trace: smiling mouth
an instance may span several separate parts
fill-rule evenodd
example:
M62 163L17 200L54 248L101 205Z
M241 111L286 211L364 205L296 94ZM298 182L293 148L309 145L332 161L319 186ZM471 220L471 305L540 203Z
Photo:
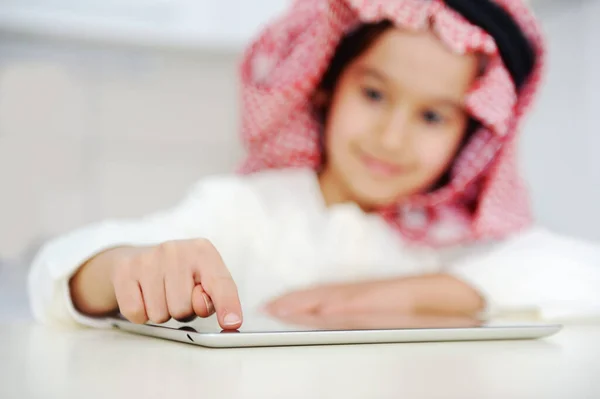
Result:
M392 177L397 175L403 172L403 168L397 165L388 162L382 161L374 157L364 154L361 154L361 159L366 168L373 174L378 176L385 177Z

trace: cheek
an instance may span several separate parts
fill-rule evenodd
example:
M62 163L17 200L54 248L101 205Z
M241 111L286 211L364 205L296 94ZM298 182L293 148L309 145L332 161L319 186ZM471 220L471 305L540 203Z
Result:
M368 123L368 117L362 109L360 104L350 96L341 98L333 104L329 115L328 122L325 133L327 140L327 152L347 152L359 141L363 139L366 130L364 125Z
M325 132L326 138L326 152L330 160L335 159L343 158L348 151L352 144L353 136L348 130L345 125L331 114L330 120Z
M416 146L416 153L420 167L423 171L433 175L443 174L449 168L453 161L456 149L461 138L456 135L446 135L443 133L430 133L432 137L426 137L420 140Z

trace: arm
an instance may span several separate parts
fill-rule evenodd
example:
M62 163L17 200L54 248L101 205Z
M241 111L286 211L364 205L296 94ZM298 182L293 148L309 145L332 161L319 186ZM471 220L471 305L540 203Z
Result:
M93 257L82 265L69 281L69 288L74 308L84 314L92 316L100 316L115 312L118 308L115 292L111 278L111 268L115 264L115 260L121 257L127 256L129 252L136 252L136 247L118 247L104 251Z
M291 315L314 313L327 315L340 314L382 313L399 314L436 314L470 316L476 316L484 308L484 300L477 291L467 284L448 274L429 274L380 280L326 285L289 293L275 299L266 305L266 311L278 317L285 317Z
M436 313L478 316L483 312L492 317L516 313L535 312L545 319L600 317L600 249L592 245L554 235L541 230L533 230L495 246L475 246L465 248L463 254L443 259L443 267L438 273L347 284L334 284L293 292L276 299L267 305L267 311L279 316L312 312L330 314L369 312Z
M171 209L137 220L107 221L82 228L48 242L35 258L29 273L28 286L31 307L35 318L40 322L64 324L82 324L99 327L108 326L101 319L89 316L102 314L115 309L114 295L109 280L111 260L113 255L124 247L150 246L171 240L182 240L199 237L206 238L218 247L229 248L242 232L233 235L227 228L235 218L239 218L239 212L245 212L243 205L250 201L246 187L242 185L238 178L211 178L198 183L183 202Z

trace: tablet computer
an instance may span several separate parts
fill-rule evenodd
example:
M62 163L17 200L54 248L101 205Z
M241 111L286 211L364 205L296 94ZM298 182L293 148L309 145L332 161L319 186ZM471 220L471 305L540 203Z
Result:
M263 315L245 316L245 322L239 330L231 331L222 330L218 325L214 316L208 319L197 319L185 323L172 320L162 324L135 324L118 315L111 319L113 327L127 332L212 348L258 347L281 346L361 344L425 342L536 339L550 336L560 331L562 325L527 322L498 322L480 321L464 317L416 316L381 314L335 316L305 315L278 320Z

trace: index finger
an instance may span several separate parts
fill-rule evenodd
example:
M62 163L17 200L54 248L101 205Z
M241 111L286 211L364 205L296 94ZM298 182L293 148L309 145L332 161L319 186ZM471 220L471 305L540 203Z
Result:
M234 330L240 328L243 321L242 310L237 287L231 275L219 253L213 245L203 241L199 243L200 247L200 255L195 263L194 277L196 284L201 284L204 291L208 294L214 305L219 324L225 330Z

